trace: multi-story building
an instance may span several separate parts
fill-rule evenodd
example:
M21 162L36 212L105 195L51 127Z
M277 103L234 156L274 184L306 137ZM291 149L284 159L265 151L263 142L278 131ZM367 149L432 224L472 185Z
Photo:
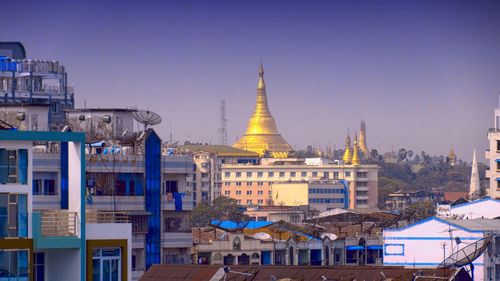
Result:
M293 182L327 180L336 181L343 180L349 184L349 209L368 209L377 207L378 187L378 167L375 165L306 165L304 159L289 159L272 159L272 161L264 162L260 165L230 165L226 164L222 165L222 194L229 197L234 198L242 205L273 205L272 190L273 183Z
M486 176L489 180L489 185L486 189L486 195L492 198L500 199L500 106L495 109L494 114L494 128L489 129L488 133L489 147L486 151L485 156L489 161L489 168L486 172ZM499 96L499 104L500 102L500 94Z
M188 153L192 154L193 160L196 166L196 169L192 177L193 199L195 202L210 201L220 196L222 191L222 182L221 169L223 164L257 164L259 161L259 156L257 153L223 145L201 145L190 144L186 145L180 146L177 148L183 153Z
M279 206L294 206L309 205L310 208L320 211L324 211L336 208L348 208L349 204L349 185L345 182L336 181L310 182L300 182L281 182L272 184L272 199L274 203Z
M127 223L119 224L111 223L101 224L87 221L85 201L85 138L83 133L53 132L42 132L2 130L0 136L0 280L32 280L36 281L51 280L59 281L70 280L131 280L131 260L129 254L131 250L131 225ZM42 184L38 181L35 166L40 163L32 144L42 142L59 143L62 152L54 156L52 160L59 163L57 180L62 183L56 194L53 180L42 180ZM52 202L46 202L44 197L54 197Z
M64 126L65 116L63 109L74 107L74 92L73 87L68 86L68 76L63 65L56 61L26 59L24 49L21 43L12 43L0 45L0 92L4 98L0 98L0 105L23 105L46 106L48 110L41 112L30 112L30 114L23 114L23 111L17 113L13 112L1 119L4 121L19 128L17 124L25 121L29 126L29 130L37 130L37 123L44 123L44 119L48 119L48 130L59 130Z
M191 263L192 238L189 219L193 204L191 177L194 171L192 157L188 155L167 155L163 149L162 141L152 129L144 131L133 131L132 110L109 109L67 110L69 128L73 131L85 132L88 128L92 128L91 134L86 138L85 151L85 166L86 208L95 221L124 221L132 223L131 280L138 280L150 265L161 263ZM58 159L65 148L49 142L38 143L34 148L34 167L33 188L35 195L34 205L49 209L57 209L67 184L64 176L67 172L62 163Z

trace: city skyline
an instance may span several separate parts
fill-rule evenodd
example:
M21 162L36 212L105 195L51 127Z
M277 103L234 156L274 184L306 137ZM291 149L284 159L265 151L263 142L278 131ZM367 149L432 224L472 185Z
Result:
M348 128L353 136L361 119L366 120L368 148L384 152L404 147L418 153L424 150L429 154L446 155L452 147L459 158L471 162L474 147L478 149L478 160L484 162L484 151L487 146L486 130L493 126L493 110L497 105L500 88L500 54L495 51L500 42L500 4L493 2L476 3L455 1L425 2L316 2L312 4L298 1L242 2L216 1L209 4L202 2L106 1L102 3L57 2L7 3L7 10L22 11L22 17L10 12L5 18L14 23L3 32L3 41L21 41L27 49L28 58L57 60L67 67L70 83L75 85L75 107L118 107L139 106L160 113L164 123L154 127L166 141L171 127L175 140L184 141L189 135L192 141L216 144L220 101L225 99L228 122L228 144L233 144L244 132L255 105L259 62L263 60L269 105L281 135L297 150L310 144L324 148L330 143L338 149L343 148Z

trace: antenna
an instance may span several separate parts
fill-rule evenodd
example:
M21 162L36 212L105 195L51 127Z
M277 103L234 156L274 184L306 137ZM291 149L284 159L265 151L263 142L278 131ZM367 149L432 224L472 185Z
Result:
M227 145L227 135L228 137L227 130L227 123L228 119L226 117L226 111L225 100L222 100L220 106L220 113L219 126L218 131L219 143L223 145Z
M472 280L474 280L474 270L473 261L479 257L487 248L491 241L493 234L482 239L468 245L462 248L451 254L448 258L444 259L442 263L437 268L447 268L445 267L457 268L469 265L471 274Z
M135 120L144 125L144 131L146 131L148 126L152 125L156 125L160 123L161 123L161 117L157 114L151 111L147 110L138 110L132 112L132 115Z

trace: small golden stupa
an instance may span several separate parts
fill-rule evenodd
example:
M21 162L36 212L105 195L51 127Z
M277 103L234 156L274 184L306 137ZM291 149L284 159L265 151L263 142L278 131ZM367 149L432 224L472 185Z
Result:
M291 146L286 142L278 131L274 120L268 107L266 89L263 76L264 74L262 64L260 66L256 105L254 112L250 118L246 132L233 146L233 147L258 153L262 156L267 152L272 156L276 158L287 157L289 152L292 150Z
M344 163L346 164L351 163L352 159L352 154L350 146L351 140L349 134L348 132L348 134L345 141L346 145L345 150L343 157Z
M352 165L360 165L360 161L358 149L357 136L357 134L355 134L353 149L352 161Z

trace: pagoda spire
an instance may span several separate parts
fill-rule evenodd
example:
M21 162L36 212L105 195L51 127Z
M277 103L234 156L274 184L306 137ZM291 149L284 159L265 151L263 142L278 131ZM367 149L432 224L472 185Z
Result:
M481 195L480 188L480 184L479 177L477 160L476 153L476 149L474 149L473 159L472 166L471 177L469 191L469 198L470 200L474 200L479 199Z
M345 150L343 158L345 164L351 163L352 158L351 147L350 149L351 140L349 134L349 130L345 141L346 147L345 145Z
M256 105L253 113L249 120L248 127L245 133L233 146L233 147L256 152L263 156L267 151L274 157L286 157L292 149L290 145L285 141L278 131L275 121L269 109L265 84L264 81L264 72L262 62L259 68L259 77L257 91Z
M352 161L352 165L359 165L360 163L359 155L358 150L357 134L355 134L353 149Z

